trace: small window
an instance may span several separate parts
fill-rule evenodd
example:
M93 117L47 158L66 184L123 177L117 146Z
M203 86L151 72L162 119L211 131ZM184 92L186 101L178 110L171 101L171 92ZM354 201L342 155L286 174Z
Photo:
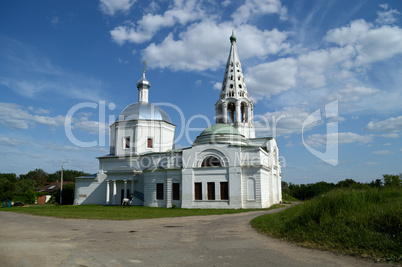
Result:
M153 139L152 138L148 138L147 141L147 148L153 148Z
M130 147L130 137L125 137L124 140L124 149L129 149Z
M215 200L215 183L213 182L208 182L207 185L207 190L208 200Z
M164 184L162 183L157 183L156 186L156 199L159 200L163 200L164 198Z
M228 182L221 182L220 185L220 192L221 200L228 200Z
M230 84L230 88L233 88L233 84Z
M173 183L172 186L172 199L175 200L180 200L180 183Z
M238 81L240 81L241 77L239 75L238 77Z
M194 194L195 196L195 200L202 200L202 183L195 183L194 186L195 190Z

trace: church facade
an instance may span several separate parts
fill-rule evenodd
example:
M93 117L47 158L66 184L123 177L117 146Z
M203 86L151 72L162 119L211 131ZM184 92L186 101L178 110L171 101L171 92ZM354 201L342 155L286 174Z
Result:
M201 132L191 147L174 150L175 126L166 112L147 101L151 85L145 76L145 67L142 78L137 82L138 94L138 102L131 104L124 109L115 122L110 127L110 154L99 157L99 172L95 175L76 178L75 199L73 204L121 205L123 198L133 197L132 205L139 205L155 207L208 208L266 208L281 201L281 172L278 145L275 139L270 137L256 138L253 119L253 103L249 96L236 46L236 38L233 33L230 40L231 45L219 99L215 105L216 123Z

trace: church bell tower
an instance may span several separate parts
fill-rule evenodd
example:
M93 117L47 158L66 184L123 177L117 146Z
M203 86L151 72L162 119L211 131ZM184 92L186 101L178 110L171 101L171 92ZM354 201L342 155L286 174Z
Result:
M245 82L236 46L236 37L233 31L230 40L231 46L229 56L227 62L219 100L215 103L216 119L216 123L222 123L229 124L236 128L243 135L248 139L255 138L255 131L253 123L253 102L249 98L249 96Z

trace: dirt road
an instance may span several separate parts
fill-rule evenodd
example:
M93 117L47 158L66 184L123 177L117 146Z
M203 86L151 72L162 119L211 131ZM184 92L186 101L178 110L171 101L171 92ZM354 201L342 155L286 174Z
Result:
M251 219L268 211L260 211L230 215L220 215L142 220L123 221L101 220L61 219L28 215L0 211L0 266L160 266L366 266L379 266L383 265L332 253L307 249L301 247L264 236L254 231L248 223Z

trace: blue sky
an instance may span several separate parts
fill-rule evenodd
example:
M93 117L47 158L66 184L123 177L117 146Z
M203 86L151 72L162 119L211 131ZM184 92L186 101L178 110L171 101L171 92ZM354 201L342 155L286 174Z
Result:
M143 61L147 60L146 75L151 84L149 101L160 105L170 116L178 131L188 132L176 140L176 147L188 147L202 130L214 122L214 105L218 98L230 45L229 39L233 27L237 38L237 46L247 86L254 103L254 115L258 136L275 136L279 144L284 181L295 183L334 182L348 178L367 183L387 173L402 173L402 93L402 2L397 0L385 1L252 0L238 1L166 1L112 0L89 1L0 1L0 172L26 173L36 168L51 172L58 170L64 160L66 168L96 173L98 166L97 157L108 153L108 127L126 106L138 100L136 83L142 76ZM72 121L69 135L65 125L66 119Z

